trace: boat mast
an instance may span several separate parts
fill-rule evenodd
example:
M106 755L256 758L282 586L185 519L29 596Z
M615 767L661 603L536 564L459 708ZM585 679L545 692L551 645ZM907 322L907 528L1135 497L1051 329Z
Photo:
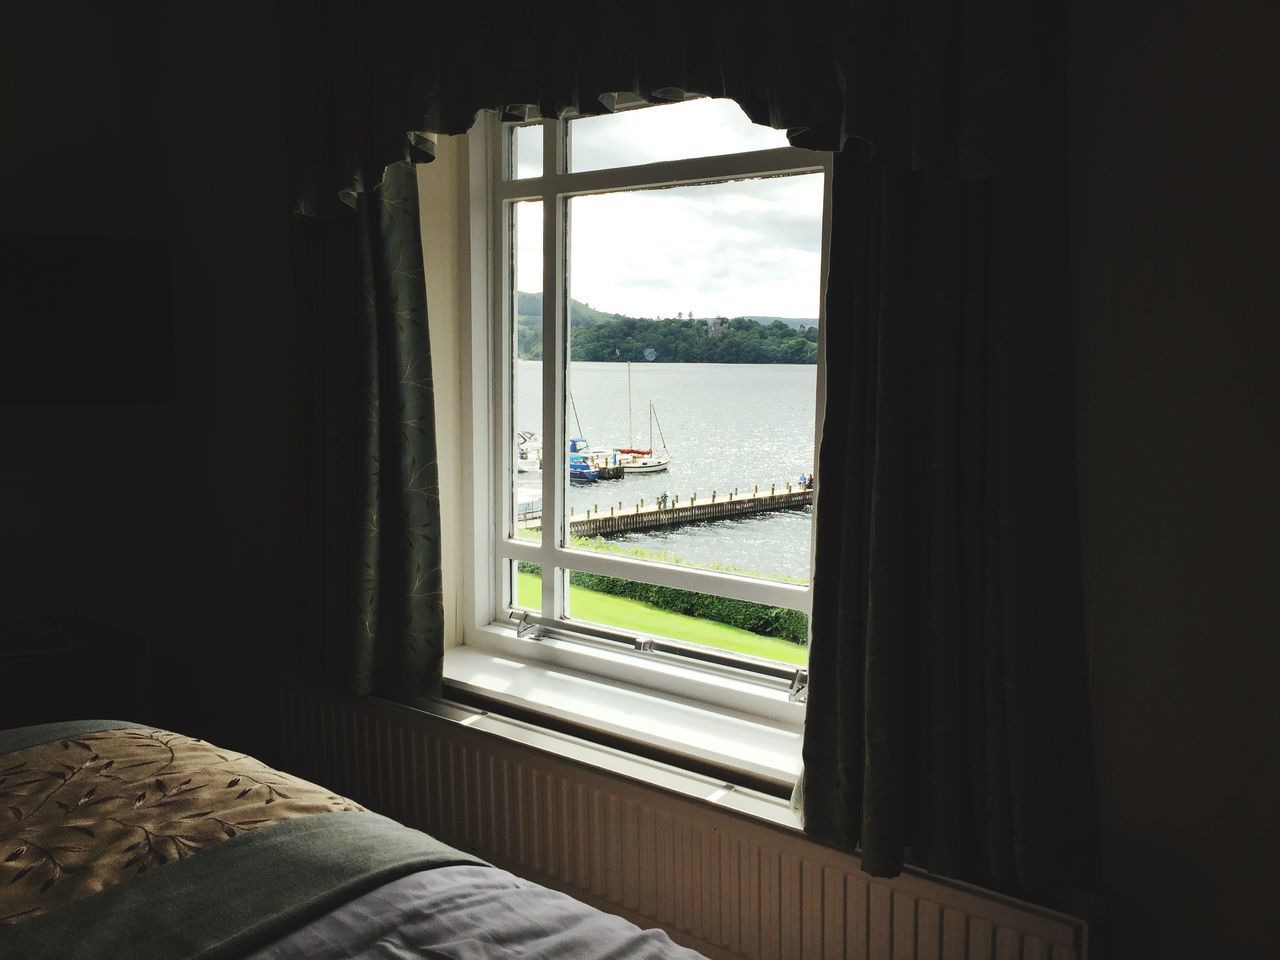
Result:
M631 376L631 362L627 361L627 375L628 389L627 393L628 401L628 449L634 449L632 418L632 399Z
M569 394L569 402L573 418L577 427L577 433L579 437L585 437L578 417L578 415L571 391Z
M662 431L661 424L656 415L656 409L654 409L651 400L651 410L653 418L657 424L660 438L662 441L665 453L669 455L669 450L665 440L665 436Z

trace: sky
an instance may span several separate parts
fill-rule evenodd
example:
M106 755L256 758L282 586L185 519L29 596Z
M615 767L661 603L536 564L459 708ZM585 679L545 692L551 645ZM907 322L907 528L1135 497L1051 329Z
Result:
M818 317L822 190L820 173L572 198L570 202L570 296L603 311L641 317L692 315L699 317L754 315L807 318ZM702 100L575 121L571 127L571 171L786 145L783 133L752 125L733 102ZM516 278L520 291L542 290L542 221L539 203L520 203L516 212Z

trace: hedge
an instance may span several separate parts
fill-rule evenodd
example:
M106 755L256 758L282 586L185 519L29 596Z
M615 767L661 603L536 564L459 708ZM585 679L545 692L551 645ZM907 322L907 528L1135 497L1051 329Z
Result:
M659 609L723 623L758 635L772 637L803 645L808 641L808 617L800 611L650 584L580 571L571 571L570 585L605 594L624 597L647 603ZM541 574L537 564L520 562L519 572Z

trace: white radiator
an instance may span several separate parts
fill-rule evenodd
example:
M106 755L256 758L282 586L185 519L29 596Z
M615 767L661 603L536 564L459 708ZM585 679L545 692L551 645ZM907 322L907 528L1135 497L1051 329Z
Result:
M861 874L856 859L807 841L801 835L712 804L641 783L451 720L374 699L349 698L316 689L290 687L281 695L281 766L503 867L646 926L662 926L675 939L713 958L775 960L1085 960L1087 929L1083 921L964 887L912 875L885 882Z

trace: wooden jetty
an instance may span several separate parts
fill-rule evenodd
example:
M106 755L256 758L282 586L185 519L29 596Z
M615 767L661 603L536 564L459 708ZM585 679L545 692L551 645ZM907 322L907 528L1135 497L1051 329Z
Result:
M813 491L811 487L788 484L780 488L774 485L767 489L754 488L750 491L721 493L713 491L710 497L692 496L685 500L675 497L664 504L641 501L628 505L619 502L595 506L584 514L570 512L570 533L574 536L592 537L676 527L695 523L728 519L775 511L801 508L812 503ZM525 530L538 530L541 526L541 511L518 520L518 528Z

